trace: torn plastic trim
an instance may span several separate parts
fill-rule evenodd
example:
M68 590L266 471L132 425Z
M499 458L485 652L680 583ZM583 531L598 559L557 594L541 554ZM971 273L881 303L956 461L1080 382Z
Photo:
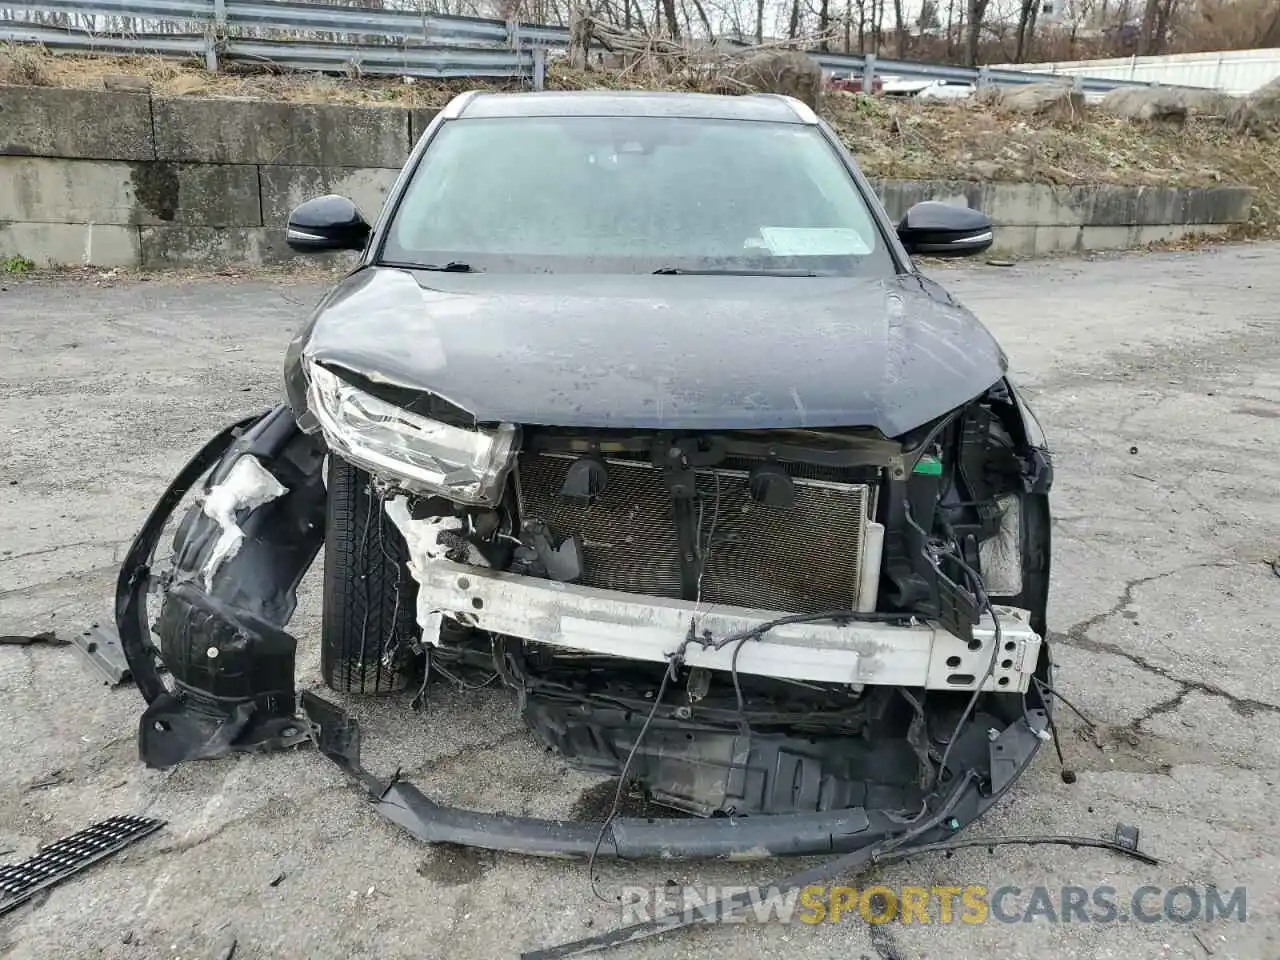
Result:
M149 705L139 722L139 755L149 766L166 768L184 760L215 757L233 750L269 750L295 745L308 737L305 727L295 716L294 664L297 641L283 629L294 613L297 585L310 566L323 539L325 498L322 470L326 451L322 439L301 433L287 404L227 427L196 454L162 496L131 547L117 582L116 617L124 653ZM155 629L161 658L173 681L166 685L157 666L145 599L152 582L150 563L164 527L177 505L207 471L204 502L190 506L174 538L174 565L161 585L163 600ZM208 498L220 490L229 491L227 509L207 509ZM225 551L228 519L239 534L235 551ZM260 495L276 491L268 477L286 492L268 498Z
M853 852L906 832L912 817L897 812L852 808L813 813L701 819L614 818L602 835L600 822L552 820L473 811L437 804L397 774L382 781L361 764L361 727L343 709L305 690L300 698L316 747L364 790L376 811L423 842L453 844L557 859L588 859L598 844L597 858L684 860L714 859L747 860ZM943 840L987 813L1017 776L1001 778L999 787L985 792L970 774L946 824L919 836L920 844ZM1020 718L1007 727L1000 752L1021 774L1042 744L1041 737ZM1044 728L1049 714L1035 709L1028 714ZM938 791L949 794L955 781L947 780Z
M214 575L223 563L233 558L241 547L245 534L236 521L237 512L244 509L252 510L284 495L289 491L252 455L246 454L237 457L227 477L209 489L204 498L202 509L206 516L218 523L223 530L200 571L206 591L211 588Z
M698 637L718 640L743 634L777 618L778 613L728 606L703 609L688 601L628 594L457 564L421 549L414 551L410 568L418 582L418 616L427 643L435 641L429 630L441 613L472 627L525 640L608 656L662 663L686 640L693 623ZM905 626L867 622L812 622L781 625L750 643L715 647L694 642L686 646L685 659L689 666L796 680L909 687L970 692L983 680L995 640L995 625L987 615L974 630L972 644L927 621ZM997 607L1003 649L982 688L990 692L1026 693L1037 665L1043 639L1030 628L1026 611ZM423 538L406 536L411 545Z

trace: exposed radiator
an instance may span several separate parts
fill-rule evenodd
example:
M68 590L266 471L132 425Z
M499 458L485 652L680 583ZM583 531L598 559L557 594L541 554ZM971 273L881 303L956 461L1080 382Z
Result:
M735 470L699 470L696 510L701 515L700 538L706 559L701 581L702 601L794 613L853 608L857 599L865 523L873 508L871 486L792 477L797 495L794 508L783 509L757 504L749 494L746 472ZM585 586L678 599L683 596L678 534L672 504L661 471L643 462L608 460L608 488L589 505L559 495L572 457L524 453L518 463L522 518L542 520L560 537L577 536L583 550Z

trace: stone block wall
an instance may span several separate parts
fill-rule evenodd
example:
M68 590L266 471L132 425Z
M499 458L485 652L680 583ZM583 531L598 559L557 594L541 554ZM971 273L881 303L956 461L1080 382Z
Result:
M412 147L436 112L395 107L300 104L240 100L168 99L141 93L0 86L0 260L19 255L43 265L195 267L278 262L289 258L283 228L289 211L301 201L325 193L347 194L372 222ZM1252 192L1244 187L1167 188L1094 185L1059 187L1034 184L933 181L880 181L875 187L894 218L920 199L938 199L985 210L997 224L996 252L1030 256L1062 251L1128 247L1195 233L1221 232L1247 219Z
M0 86L0 259L20 255L43 265L143 266L213 266L280 261L290 256L282 237L288 212L301 201L323 193L343 193L357 202L368 217L375 217L419 133L435 111L341 105L314 105L231 100L166 99L133 93Z

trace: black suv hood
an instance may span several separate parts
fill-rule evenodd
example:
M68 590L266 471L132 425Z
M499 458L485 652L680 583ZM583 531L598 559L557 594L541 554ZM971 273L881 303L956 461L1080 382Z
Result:
M1004 376L1006 359L988 330L933 283L915 275L883 279L786 277L449 274L373 267L349 276L327 297L290 350L286 376L297 409L301 394L298 365L302 355L374 380L433 393L480 420L581 428L708 429L862 426L896 437L974 398Z

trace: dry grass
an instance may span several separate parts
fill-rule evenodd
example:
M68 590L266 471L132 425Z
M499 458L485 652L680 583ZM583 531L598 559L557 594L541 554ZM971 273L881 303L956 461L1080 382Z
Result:
M36 47L13 45L0 48L0 84L39 85L81 89L102 89L105 79L117 76L143 77L150 82L152 92L158 96L265 100L307 103L331 103L431 107L443 106L456 93L481 87L504 90L503 84L461 80L406 82L402 79L341 77L273 69L268 65L255 69L232 64L224 73L208 74L200 60L145 56L123 57L50 55Z
M1274 144L1233 132L1221 118L1194 116L1181 126L1123 120L1091 107L1067 120L1011 114L986 101L925 102L839 93L826 96L822 111L871 177L1015 181L1069 184L1090 182L1174 186L1241 184L1256 188L1250 233L1280 233L1280 154ZM439 107L463 89L512 89L511 85L462 80L405 82L399 79L346 78L260 69L208 74L200 62L151 57L55 57L32 47L0 48L0 83L101 88L105 77L121 74L146 77L157 96L259 99L299 102ZM548 74L548 86L555 89L700 89L706 80L642 71L575 71L553 62Z
M0 47L0 85L41 86L50 85L51 81L47 68L52 58L42 54L40 49L10 44Z
M1061 184L1104 183L1169 186L1246 185L1256 188L1252 226L1268 232L1280 231L1280 153L1273 144L1232 131L1221 118L1191 117L1184 126L1123 120L1090 107L1070 121L1005 114L998 107L978 102L901 101L857 95L829 96L824 112L869 176L914 179L988 180Z

